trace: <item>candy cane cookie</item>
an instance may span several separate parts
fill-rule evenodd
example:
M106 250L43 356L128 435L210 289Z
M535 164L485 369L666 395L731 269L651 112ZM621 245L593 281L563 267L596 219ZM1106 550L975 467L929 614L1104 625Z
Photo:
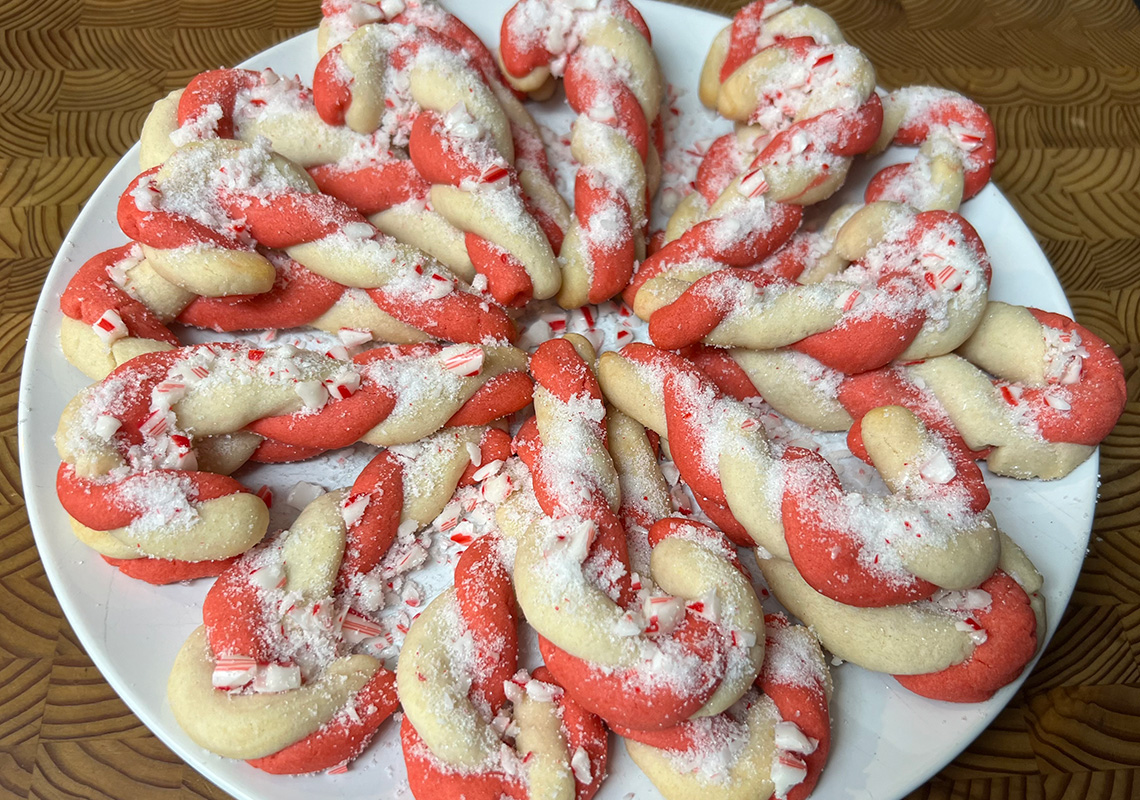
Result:
M882 122L882 103L874 89L874 68L859 50L846 43L835 22L823 12L809 5L795 6L783 0L761 0L744 7L714 41L701 73L700 97L706 105L747 128L722 138L711 148L698 179L698 188L706 198L720 193L731 176L762 167L768 192L775 198L809 205L830 196L843 181L855 155L869 151L879 135Z
M678 469L705 511L740 544L758 544L778 556L791 559L815 589L854 605L885 605L930 596L938 587L960 589L974 587L992 573L998 557L997 527L986 508L989 496L976 465L966 456L947 447L904 408L888 414L881 409L864 418L863 437L875 439L873 462L895 494L885 497L845 493L830 466L819 457L795 447L779 454L769 442L750 408L724 395L688 361L645 345L629 345L619 354L604 354L598 367L603 387L614 404L667 439ZM875 532L886 525L911 533L881 537Z
M836 273L813 269L804 283L795 282L771 270L722 269L701 277L674 299L661 291L667 287L643 287L637 298L637 310L649 318L651 338L661 347L672 350L700 342L717 346L762 350L789 347L844 373L864 372L898 359L919 359L950 352L967 339L980 320L988 294L990 263L980 239L965 218L948 211L915 212L904 206L885 202L871 204L855 211L839 229L834 248ZM682 285L675 281L669 291Z
M484 425L528 404L531 384L522 371L526 356L510 348L420 346L412 348L386 348L343 361L286 346L264 351L238 345L210 344L140 355L81 393L64 409L56 439L62 463L57 478L58 495L78 537L125 573L153 582L170 582L219 572L225 561L247 550L264 536L269 519L264 501L227 476L247 460L281 460L259 455L266 445L300 449L301 458L361 440L382 446L414 442L445 426Z
M781 615L766 616L767 643L763 668L752 690L726 712L716 716L690 720L672 729L658 732L621 731L631 756L667 800L782 798L802 800L810 795L822 772L830 747L830 717L828 705L832 690L831 677L818 641L806 627L791 624Z
M510 576L501 539L494 533L479 537L461 557L456 567L454 587L437 597L413 623L404 643L396 673L405 715L400 734L411 788L415 798L514 798L563 797L587 800L595 794L605 776L607 750L605 729L600 720L580 707L542 667L531 675L517 669L517 632Z
M934 699L977 703L1017 677L1035 653L1044 618L1040 574L983 508L989 496L968 457L925 430L914 416L899 406L873 409L859 423L868 457L892 491L925 501L926 507L912 507L901 515L891 512L907 506L865 494L855 506L835 494L836 479L829 490L799 469L804 459L830 475L821 458L792 447L783 456L794 467L783 474L782 541L775 537L772 522L732 499L751 482L770 474L757 469L755 452L746 446L721 458L722 471L732 509L761 545L761 568L774 595L819 635L825 648L868 669L924 677L900 679L905 687ZM810 544L801 535L810 527L818 534L842 517L848 519L850 533L862 540L861 567L848 572L850 551L834 550L839 540L823 537ZM872 508L881 509L876 522L857 535L858 519ZM829 568L833 552L846 584ZM929 595L923 582L941 587ZM872 590L870 582L887 581ZM866 593L855 596L861 584Z
M704 469L703 462L715 462L715 454L704 455L705 451L716 447L717 440L686 440L676 451L670 437L670 421L665 394L665 384L674 376L683 377L703 390L713 391L709 380L687 358L636 342L618 352L603 353L598 362L598 377L606 397L616 408L659 436L663 445L668 447L682 478L692 491L698 503L713 522L737 545L751 547L754 543L749 533L732 515L714 469ZM741 405L724 404L722 409L728 428L743 426L751 414Z
M512 86L526 92L547 92L557 78L562 77L569 105L578 115L571 134L571 152L579 167L575 180L574 217L562 251L563 278L558 301L566 309L603 301L621 292L633 274L635 263L645 259L649 201L660 183L662 135L659 113L664 94L664 84L646 24L635 8L624 0L577 4L553 0L521 0L508 11L501 26L500 53L504 75Z
M353 357L345 376L327 386L335 402L304 406L290 413L264 417L251 422L246 429L274 443L301 449L306 456L359 442L379 446L412 443L444 427L490 424L528 406L533 386L525 373L526 356L523 352L509 346L427 345L390 346L368 350Z
M324 381L336 375L341 367L333 360L310 354L252 350L235 346L207 345L140 355L73 399L62 415L56 437L61 463L57 479L58 495L78 537L127 574L158 584L218 573L228 560L242 553L265 536L269 513L263 501L227 475L246 461L261 439L239 432L250 420L300 407L299 386L324 391Z
M877 408L865 415L858 426L868 457L894 494L883 496L844 492L828 463L809 451L793 447L778 455L748 408L725 397L679 357L642 345L629 345L621 353L603 354L598 373L610 401L669 440L678 467L704 507L724 510L760 547L763 571L777 598L813 628L827 609L843 609L843 619L819 634L825 646L837 653L829 637L855 619L876 620L880 628L862 644L866 650L883 636L892 636L892 661L850 658L871 670L913 674L936 672L964 661L972 650L966 618L939 617L945 648L925 661L906 661L907 654L922 649L924 630L934 618L914 612L943 602L957 609L947 597L982 597L968 593L995 580L1007 590L994 625L1011 633L996 638L993 649L1004 666L984 680L989 693L1018 675L1035 650L1036 608L1040 578L987 512L988 492L972 459L923 427L919 419L902 407ZM897 617L902 628L896 633L886 632ZM768 573L783 581L778 591Z
M328 125L320 118L312 98L312 92L297 79L278 75L271 70L222 69L205 72L191 79L188 85L157 102L145 121L140 141L140 167L145 170L163 163L180 144L210 138L233 138L252 143L264 136L275 151L306 169L320 190L337 197L360 211L381 231L430 254L468 283L476 274L468 256L462 234L430 208L429 186L406 155L407 132L392 138L379 131L364 135L343 126Z
M1123 410L1125 391L1121 365L1109 346L1095 334L1062 315L990 301L973 336L954 354L918 361L901 362L862 374L846 376L805 355L787 352L731 351L731 360L744 371L755 391L784 416L821 430L844 431L870 409L884 405L901 405L910 409L955 448L985 461L993 473L1021 479L1053 479L1063 477L1084 461L1110 431ZM848 443L857 454L862 446L856 436ZM940 392L952 399L944 405Z
M387 644L375 617L384 555L403 529L413 530L431 521L449 500L470 458L468 448L481 440L480 428L463 428L437 434L413 449L392 448L377 455L350 488L322 494L304 509L290 530L249 552L219 577L203 604L204 626L192 634L174 661L167 693L177 721L198 745L222 756L247 760L254 766L272 773L302 773L339 767L357 756L397 705L395 676L375 654Z
M893 674L903 686L926 697L954 702L981 702L1018 677L1035 654L1045 623L1044 601L1039 593L1043 581L1026 555L1003 533L999 569L977 587L963 591L939 592L927 600L877 608L862 608L843 604L815 591L800 577L792 563L779 558L759 559L761 571L774 596L792 613L811 626L829 652L869 670Z
M752 266L773 253L793 234L803 214L798 207L828 198L843 183L854 156L869 150L881 130L882 112L871 64L859 50L844 43L832 20L814 9L777 2L760 2L744 8L710 51L702 81L702 99L725 116L745 126L740 133L723 136L710 149L697 175L697 191L681 202L666 230L666 246L646 260L624 298L633 305L644 284L660 281L690 283L720 266ZM725 40L732 39L731 53Z
M716 530L692 527L680 520L659 521L649 532L649 571L632 581L625 537L618 515L620 486L606 444L605 413L600 390L590 365L594 353L581 337L544 343L532 358L531 369L536 381L536 423L520 431L516 444L532 475L532 492L516 492L498 511L500 527L517 545L513 576L520 606L540 636L540 649L550 671L578 702L607 721L638 729L661 729L694 715L718 714L741 697L757 674L763 653L763 624L759 603L730 546Z
M382 313L363 292L350 292L342 285L315 274L281 253L269 252L265 257L278 274L272 290L261 294L214 297L197 296L160 276L145 258L141 244L135 243L102 252L88 260L73 277L59 299L63 317L60 330L61 347L66 358L91 378L100 379L137 354L175 348L181 342L169 325L174 322L219 332L291 328L313 326L336 334L346 347L357 347L374 339L419 341L427 336Z
M956 210L961 203L977 194L988 183L996 155L996 135L990 117L979 104L953 91L936 87L912 86L890 92L883 96L884 120L881 132L872 153L882 152L890 145L919 146L915 161L887 167L873 177L865 193L866 201L887 200L906 203L922 210Z
M510 122L515 151L515 168L530 211L539 223L557 255L570 222L570 211L556 188L539 127L515 92L506 85L494 57L483 42L459 19L433 0L408 0L377 2L370 0L326 0L322 5L322 21L318 33L318 50L322 55L351 36L361 25L386 22L427 28L458 43L469 57L497 98Z
M69 362L94 379L103 379L118 366L140 354L173 349L181 342L166 324L172 317L161 312L162 305L179 306L188 303L193 296L146 269L137 269L144 260L140 246L133 243L97 254L82 265L69 282L60 299L62 315L60 334L61 349ZM127 289L127 275L133 271L136 277L144 274L161 291L168 289L176 295L168 304L151 301L161 309L157 313L151 305L137 298L140 293L137 289Z
M420 174L432 185L432 206L466 235L467 250L477 271L486 276L493 296L509 305L524 305L530 298L545 299L557 293L561 279L550 242L527 206L514 166L514 145L510 121L494 92L457 41L424 27L389 24L361 26L347 41L326 53L314 74L314 97L323 119L331 124L342 124L361 132L370 132L385 124L392 108L410 124L409 153Z
M337 327L364 327L374 319L396 341L416 341L431 336L459 342L514 338L514 327L501 308L489 304L427 255L385 236L344 203L315 191L306 172L257 145L228 140L208 140L186 144L158 168L139 175L119 200L119 222L125 233L140 242L148 265L165 280L194 295L217 296L260 294L273 290L282 276L271 261L257 251L256 246L280 249L300 265L345 288L338 302L322 317L343 317L337 306L364 307L365 315L360 324Z
M1123 412L1127 394L1122 365L1109 346L1094 333L1063 315L991 301L976 331L956 353L919 362L909 362L843 380L837 397L856 419L873 406L889 403L904 404L947 437L960 437L963 449L975 451L994 473L1022 479L1063 477L1085 461L1111 430Z

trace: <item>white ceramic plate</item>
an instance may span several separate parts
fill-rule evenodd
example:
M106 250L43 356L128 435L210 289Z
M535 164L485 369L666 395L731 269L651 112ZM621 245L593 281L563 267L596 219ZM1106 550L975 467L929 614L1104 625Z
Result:
M175 723L165 699L166 676L178 647L201 620L199 607L209 582L155 588L123 577L76 540L56 499L54 482L58 461L51 440L64 405L87 381L65 361L58 344L60 294L76 268L95 253L126 241L114 222L117 197L137 171L137 146L114 168L89 201L67 237L45 283L30 332L19 400L20 460L28 512L43 563L66 616L99 670L140 719L187 762L236 797L300 800L330 795L348 799L409 797L395 724L387 722L374 744L345 774L279 778L207 753L191 743ZM836 670L832 756L814 796L818 798L898 798L925 781L976 737L1011 698L1020 683L1004 688L990 703L955 705L926 700L902 690L893 680L846 664ZM1072 592L1085 551L1095 502L1097 463L1095 456L1064 480L1045 484L991 479L992 507L1000 524L1027 550L1044 576L1050 636ZM998 190L990 185L962 211L979 230L995 265L992 298L1070 313L1064 294L1033 236ZM695 79L710 41L727 20L709 14L649 0L639 0L667 78L682 93L677 103L683 112L702 113L700 125L685 134L706 136L726 128L698 110ZM315 34L310 33L283 43L249 60L247 66L268 67L309 80L316 62ZM597 797L603 800L659 796L616 742L611 751L611 776ZM494 43L509 0L451 0L449 6L489 43ZM567 129L567 114L547 108L536 114L553 127Z

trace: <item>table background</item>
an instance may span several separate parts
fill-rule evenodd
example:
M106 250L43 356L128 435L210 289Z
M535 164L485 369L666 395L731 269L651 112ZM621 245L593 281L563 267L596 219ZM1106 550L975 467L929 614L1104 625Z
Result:
M993 116L1000 142L994 179L1022 215L1049 257L1081 321L1107 340L1124 362L1130 400L1123 419L1101 449L1101 491L1089 553L1070 606L1048 651L1013 702L972 746L911 799L1140 798L1140 332L1140 10L1125 0L816 0L872 59L883 87L928 83L957 89L981 102ZM204 69L235 63L318 23L318 0L0 0L0 798L226 799L156 739L114 694L85 655L55 601L35 549L24 509L17 462L16 397L27 331L43 278L78 210L118 158L135 141L151 103ZM691 4L729 14L740 2L706 0Z

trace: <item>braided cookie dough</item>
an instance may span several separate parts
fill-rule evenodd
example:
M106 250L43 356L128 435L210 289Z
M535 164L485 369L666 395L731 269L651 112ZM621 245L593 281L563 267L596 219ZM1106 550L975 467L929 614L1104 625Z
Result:
M754 266L779 249L794 233L802 217L801 206L828 198L842 183L855 155L868 151L881 133L882 111L870 62L855 48L844 43L833 21L817 9L780 2L756 2L742 10L715 42L702 75L701 100L743 127L713 143L700 168L694 193L681 202L666 230L664 247L645 261L624 297L645 320L654 308L639 308L641 289L676 295L686 285L718 268Z
M322 4L322 20L318 38L318 47L321 54L344 42L363 25L386 22L428 29L457 43L479 72L498 100L509 121L514 147L514 164L519 182L527 200L527 210L536 218L557 255L570 222L570 210L553 184L553 178L539 126L513 90L508 87L490 50L464 23L433 0L406 0L378 2L374 0L330 0Z
M181 147L158 170L142 173L123 195L118 212L122 230L143 244L148 260L160 274L188 291L209 296L262 293L272 288L277 274L262 256L250 252L250 240L280 250L326 279L370 292L373 301L408 325L426 327L429 334L457 341L464 334L446 327L449 315L466 315L478 321L466 337L509 338L514 332L502 315L481 310L482 299L456 283L456 279L421 252L386 237L344 203L317 192L306 172L259 146L228 140L206 140Z
M517 547L513 579L521 608L540 635L540 649L550 671L577 701L610 723L648 731L671 726L693 715L718 714L741 697L757 674L763 654L763 622L758 600L732 549L718 532L667 519L657 523L648 532L649 572L634 578L629 565L628 546L620 518L620 485L606 443L608 435L600 388L592 371L593 351L585 340L574 336L544 343L532 358L531 369L536 381L536 417L522 428L515 442L532 475L532 492L517 492L499 511L500 526ZM636 461L636 454L626 453L627 464Z
M956 210L962 202L974 196L988 183L996 155L996 136L992 122L983 108L970 99L949 90L933 87L906 87L883 95L884 121L878 140L871 153L883 152L889 145L918 146L918 151L914 161L887 167L872 178L865 193L866 201L891 200L926 210Z
M911 674L936 672L961 663L993 664L996 658L970 660L974 645L968 622L951 618L956 591L980 603L976 589L998 581L1012 598L994 616L994 649L999 651L1007 668L981 682L976 694L961 698L936 679L920 687L943 699L965 700L988 695L1015 677L1035 652L1037 619L1029 599L1040 587L1040 578L1029 568L1018 570L1024 586L995 572L1008 545L986 509L990 496L974 461L925 428L911 412L898 407L878 408L863 416L858 429L866 454L894 495L847 494L827 461L799 447L777 452L764 436L762 424L744 405L725 396L685 359L642 345L629 345L621 354L605 353L599 364L600 380L611 402L667 439L681 474L705 509L725 529L760 546L761 567L777 599L818 631L827 648L868 669ZM891 658L878 645L892 618L909 624L891 635L898 648ZM946 649L938 657L922 643L930 626L944 631ZM915 624L913 606L937 608ZM990 617L969 620L985 631ZM834 624L822 618L830 613L842 621ZM937 604L948 596L949 610ZM972 609L991 607L988 599Z
M328 769L356 758L397 705L396 678L375 655L382 628L374 620L376 596L382 600L382 558L402 530L417 528L433 520L448 502L470 459L467 447L480 441L481 428L463 428L434 435L417 448L415 458L392 449L379 453L349 489L325 493L307 506L291 529L251 551L221 575L208 594L203 609L204 626L190 636L174 663L167 693L177 721L196 743L220 755L248 760L256 767L272 773L301 773Z
M328 124L318 112L312 91L298 81L272 72L231 69L209 71L193 78L187 87L156 103L143 128L140 159L145 170L164 161L178 145L208 137L236 138L252 143L259 137L268 138L274 150L306 168L320 189L351 204L382 231L431 254L467 282L476 278L465 235L432 207L431 186L407 155L413 117L393 101L377 129L359 132L342 124ZM357 29L392 22L398 27L413 26L442 38L453 51L462 50L493 93L509 119L518 181L525 195L526 205L557 253L569 222L570 212L554 185L538 124L503 82L491 53L467 26L434 2L354 2L324 4L320 41L321 54L344 43ZM337 100L328 98L328 86L319 87L325 116L338 121Z
M663 732L624 732L631 757L651 779L667 800L782 798L800 800L809 796L820 776L830 748L830 724L828 704L832 691L831 677L817 639L804 627L790 624L784 616L770 614L765 618L767 637L764 665L753 689L725 713L715 716L691 720Z
M522 371L526 357L514 348L425 345L371 350L348 362L287 346L264 350L233 344L206 344L138 356L77 396L65 410L56 437L61 462L56 485L61 502L78 537L127 574L158 584L217 574L232 559L262 539L269 523L265 503L228 475L248 460L292 460L361 441L380 446L412 443L445 426L484 425L529 404L531 383Z
M701 102L748 128L714 143L697 183L704 194L732 179L731 173L761 168L772 197L811 205L831 195L842 183L855 155L868 151L879 135L883 117L882 102L874 90L874 68L860 51L847 43L833 20L817 8L774 0L761 0L743 8L714 42L701 74Z
M385 124L392 108L410 123L409 154L419 173L431 184L431 203L449 222L466 233L466 246L476 270L486 276L491 293L502 303L513 306L555 295L562 281L549 239L528 208L514 164L514 147L510 121L491 86L455 40L426 28L390 24L363 26L323 57L314 77L314 98L323 119L367 134Z
M571 136L571 151L578 166L574 190L574 216L562 253L563 276L558 301L565 309L604 301L623 291L636 265L645 259L650 203L660 183L663 130L659 116L665 89L646 23L636 9L625 0L575 4L557 0L521 0L505 15L501 29L500 57L506 79L518 90L548 96L556 79L562 77L569 105L578 115Z
M910 360L945 354L961 344L975 329L985 306L991 266L974 227L956 213L936 211L915 213L904 206L879 202L856 211L838 231L836 253L847 265L839 272L801 283L764 270L722 269L700 278L675 298L660 295L656 287L642 289L638 296L638 308L649 320L651 337L658 346L672 350L700 342L717 346L761 350L789 347L841 372L856 373L873 369L897 359Z
M918 360L903 360L862 374L844 375L802 354L733 350L730 360L745 373L746 395L758 393L783 415L821 430L846 430L869 410L884 405L901 405L910 409L957 450L985 460L991 473L1022 479L1058 479L1085 462L1122 414L1127 395L1122 366L1108 345L1088 329L1059 314L993 301L987 304L973 333L954 353ZM854 429L849 444L857 454L862 446Z
M430 207L430 184L422 178L407 155L407 130L397 130L395 137L379 132L360 134L343 125L328 125L318 114L310 89L295 78L288 78L269 70L222 69L205 72L193 78L184 90L177 90L156 104L143 126L140 144L140 165L145 170L163 163L182 143L213 138L236 138L251 144L264 137L276 152L305 168L319 189L353 206L381 231L431 255L468 283L477 276L466 250L463 234Z
M533 798L557 797L587 800L595 794L605 776L607 749L605 728L597 717L583 710L541 667L531 675L517 669L517 636L510 576L503 562L503 544L496 534L488 534L476 540L457 563L454 587L439 595L414 623L404 644L397 673L405 716L400 735L412 790L417 798L487 797Z
M512 340L518 333L502 308L490 304L429 257L380 233L356 212L330 196L316 192L305 172L262 147L229 140L209 140L189 144L175 152L162 166L141 174L119 199L119 225L141 245L98 256L76 275L61 301L66 318L60 340L69 359L97 378L133 355L171 345L173 336L164 325L185 311L192 322L220 330L242 330L266 321L336 330L363 330L386 341L421 341L431 336L456 341ZM191 308L197 297L242 299L235 302L217 301ZM283 249L288 257L266 257L259 248Z

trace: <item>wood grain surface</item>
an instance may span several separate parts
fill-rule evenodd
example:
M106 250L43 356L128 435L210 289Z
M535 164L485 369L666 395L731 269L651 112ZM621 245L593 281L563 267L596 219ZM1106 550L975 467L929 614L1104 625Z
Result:
M1128 0L818 0L873 61L885 87L925 82L961 90L986 106L997 125L1000 147L994 178L1026 221L1049 256L1080 320L1109 342L1125 364L1130 400L1124 417L1102 448L1100 497L1089 552L1070 608L1045 656L1016 698L982 736L912 799L1140 798L1140 322L1140 11ZM317 24L319 0L0 0L0 546L0 798L178 799L226 797L164 747L133 715L94 669L59 610L36 552L23 505L17 461L16 397L26 335L43 277L77 211L120 155L135 141L151 103L205 68L228 65ZM693 4L728 14L740 3L704 0Z

